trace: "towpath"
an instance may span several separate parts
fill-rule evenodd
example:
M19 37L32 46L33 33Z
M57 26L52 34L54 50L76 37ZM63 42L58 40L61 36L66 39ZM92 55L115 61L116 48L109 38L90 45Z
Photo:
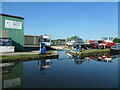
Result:
M39 54L39 53L38 49L37 51L25 52L17 52L5 53L0 53L0 56L4 56L5 55L10 56L21 55L34 54Z

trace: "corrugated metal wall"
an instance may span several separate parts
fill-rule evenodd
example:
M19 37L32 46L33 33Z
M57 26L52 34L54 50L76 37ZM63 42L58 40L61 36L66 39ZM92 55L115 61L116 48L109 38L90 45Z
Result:
M1 29L2 33L2 37L4 37L11 38L13 41L13 46L15 46L15 51L23 51L24 47L23 48L24 44L24 19L16 18L16 17L2 16L2 31ZM22 29L17 29L5 28L5 20L10 20L15 21L22 22ZM8 34L8 35L7 36L7 34Z
M39 42L40 36L36 36L28 35L24 35L24 45L39 45Z
M34 43L34 37L30 36L24 36L24 44L27 45L33 45Z

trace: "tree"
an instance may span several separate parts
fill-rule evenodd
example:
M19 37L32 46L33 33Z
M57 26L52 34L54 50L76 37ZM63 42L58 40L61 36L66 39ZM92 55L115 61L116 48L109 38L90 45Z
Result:
M79 39L79 36L74 36L66 39L67 42L72 40L76 40Z
M75 36L71 37L71 40L74 40L79 39L79 36Z
M120 39L116 38L112 41L115 43L120 43Z

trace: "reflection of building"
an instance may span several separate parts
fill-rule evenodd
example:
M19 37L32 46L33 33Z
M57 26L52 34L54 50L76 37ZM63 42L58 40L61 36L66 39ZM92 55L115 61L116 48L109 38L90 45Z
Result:
M11 67L14 66L14 63L0 63L0 67L2 71L1 70L0 74L7 74L11 71Z
M2 18L0 22L1 23L0 28L0 32L1 30L0 34L0 38L10 38L12 41L12 46L15 46L15 51L23 51L24 39L24 18L16 16L9 15L5 14L0 14L0 18ZM3 45L2 47L4 47ZM10 49L10 46L9 47Z
M2 88L22 88L23 86L23 62L19 63L12 65L14 64L8 64L6 67L4 64L2 71L7 72L3 74L2 75Z

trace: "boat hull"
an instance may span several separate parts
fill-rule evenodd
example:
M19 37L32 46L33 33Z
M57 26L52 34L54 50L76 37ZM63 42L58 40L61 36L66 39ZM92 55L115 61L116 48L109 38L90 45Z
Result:
M113 53L120 54L120 49L110 49L110 52Z

